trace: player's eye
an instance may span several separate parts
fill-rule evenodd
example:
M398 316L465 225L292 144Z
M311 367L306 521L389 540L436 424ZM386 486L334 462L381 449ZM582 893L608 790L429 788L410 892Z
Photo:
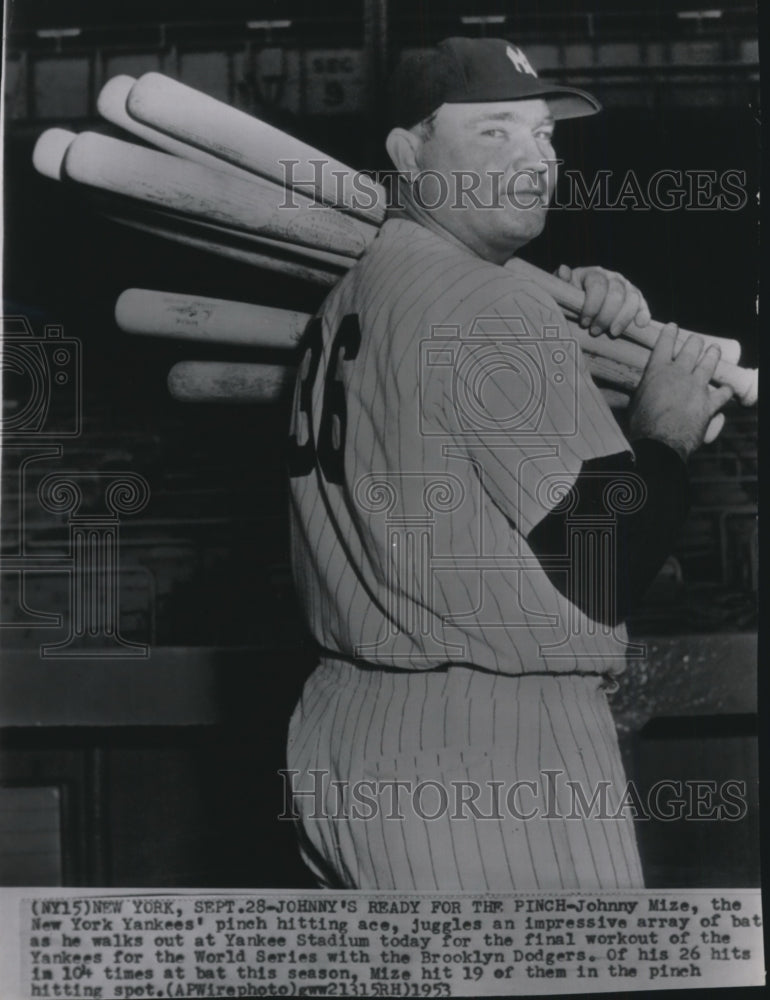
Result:
M539 129L534 133L536 138L544 140L550 143L553 139L553 129Z
M505 130L500 128L491 128L482 131L482 135L491 136L491 137L500 138L500 137L504 138L508 135Z

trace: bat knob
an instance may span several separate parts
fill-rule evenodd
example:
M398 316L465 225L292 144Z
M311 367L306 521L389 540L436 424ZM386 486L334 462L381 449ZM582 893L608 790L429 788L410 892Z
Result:
M40 174L55 180L61 180L61 170L64 157L69 147L76 137L74 132L59 128L50 128L43 132L38 139L33 150L32 159L35 168Z
M745 384L737 395L741 404L748 407L756 405L758 401L758 369L746 369L746 380Z
M719 413L710 421L704 437L704 444L710 444L716 439L721 432L725 424L725 417L723 413Z

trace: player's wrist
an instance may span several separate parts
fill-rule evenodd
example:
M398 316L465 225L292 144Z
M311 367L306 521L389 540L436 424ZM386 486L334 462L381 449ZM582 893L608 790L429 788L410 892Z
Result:
M681 439L676 439L669 435L646 432L631 436L630 440L638 465L641 461L646 465L653 463L674 469L685 465L692 451Z

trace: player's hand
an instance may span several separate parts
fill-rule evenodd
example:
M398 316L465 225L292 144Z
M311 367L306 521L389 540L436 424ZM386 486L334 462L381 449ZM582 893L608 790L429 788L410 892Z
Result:
M721 428L723 417L716 415L732 395L732 390L728 387L711 388L709 383L720 359L720 349L712 344L704 352L703 341L696 335L690 336L675 357L674 353L678 327L670 322L664 326L649 359L643 376L629 403L628 422L630 439L655 438L674 448L684 460L707 439L711 440Z
M556 272L557 276L585 292L585 301L578 319L581 326L588 329L592 335L606 333L613 337L619 336L634 322L644 327L651 322L651 314L642 293L630 282L621 275L598 266L572 268L562 264Z

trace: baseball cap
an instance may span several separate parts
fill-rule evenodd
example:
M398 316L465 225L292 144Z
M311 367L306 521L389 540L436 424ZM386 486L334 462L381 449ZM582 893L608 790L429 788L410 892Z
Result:
M435 48L410 54L403 58L394 72L389 93L390 125L410 128L426 118L445 103L475 103L524 99L540 97L546 100L555 119L565 119L592 115L601 110L601 104L592 95L578 89L556 85L540 80L521 49L505 39L452 37L441 41Z

